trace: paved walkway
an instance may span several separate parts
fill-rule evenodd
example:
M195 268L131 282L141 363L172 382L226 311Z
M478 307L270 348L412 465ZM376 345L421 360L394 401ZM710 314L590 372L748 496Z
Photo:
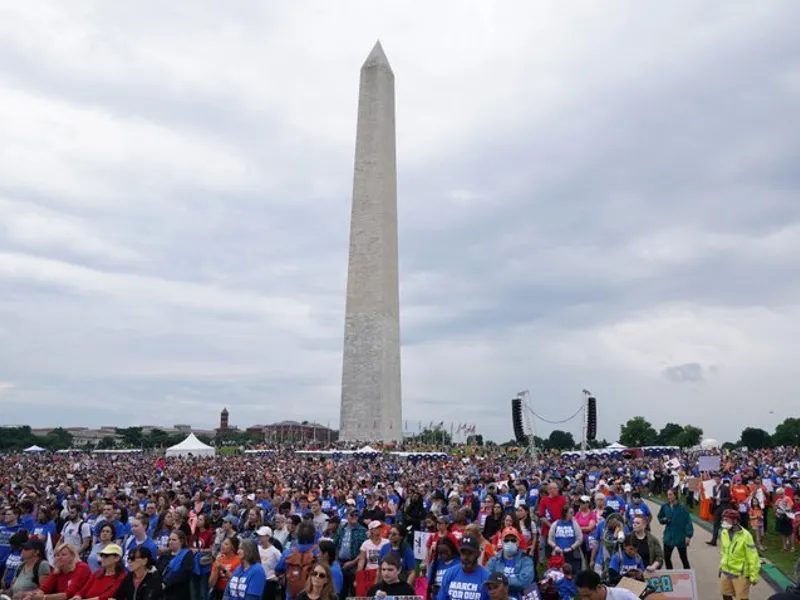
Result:
M717 574L720 561L720 552L719 547L710 547L705 542L710 540L711 534L695 524L695 535L689 548L688 553L689 562L695 572L700 600L706 600L721 599ZM751 588L750 600L766 600L775 592L769 584L762 579L755 587ZM656 504L648 501L649 506L653 512L654 518L652 524L652 532L659 540L663 540L663 528L655 518L660 507ZM681 568L681 563L676 550L672 558L674 567Z

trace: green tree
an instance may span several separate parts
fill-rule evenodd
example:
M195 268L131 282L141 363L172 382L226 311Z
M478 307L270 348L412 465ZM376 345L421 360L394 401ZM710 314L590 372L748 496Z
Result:
M683 448L690 448L698 445L702 439L703 431L701 428L690 425L685 425L680 435L675 440L674 444Z
M115 428L116 433L121 436L121 440L124 445L134 448L138 448L142 446L144 441L143 428L141 427L130 427L126 428Z
M772 440L775 445L782 446L800 446L800 418L795 418L791 417L786 419L776 427Z
M59 427L54 429L40 440L39 445L50 450L56 450L71 448L74 439L72 434L62 428Z
M638 447L654 445L657 441L658 435L656 431L650 423L643 416L637 416L628 420L625 424L620 426L620 443L628 447Z
M772 446L772 439L768 432L759 428L748 427L743 430L741 434L740 440L738 445L746 447L749 449L757 449L768 448Z
M553 430L550 434L544 445L545 449L570 450L574 448L575 444L572 433L559 430Z
M96 449L113 449L116 445L116 440L111 436L104 436L99 442Z
M606 447L610 445L606 439L599 440L595 439L596 440L587 440L587 449L601 449Z
M656 443L660 445L668 446L675 445L679 445L677 442L678 438L683 434L684 429L681 425L674 423L668 423L659 431Z

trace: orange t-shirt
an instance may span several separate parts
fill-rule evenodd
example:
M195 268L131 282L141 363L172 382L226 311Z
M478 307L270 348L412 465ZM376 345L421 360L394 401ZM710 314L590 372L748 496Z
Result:
M224 591L229 581L229 577L224 575L220 570L220 566L224 566L229 574L232 574L235 569L240 565L240 559L235 555L228 557L220 554L212 565L212 573L217 573L218 577L215 586L215 590Z

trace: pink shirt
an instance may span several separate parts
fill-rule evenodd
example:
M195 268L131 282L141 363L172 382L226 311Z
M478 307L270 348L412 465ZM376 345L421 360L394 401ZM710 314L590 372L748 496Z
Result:
M586 529L588 529L593 521L596 526L596 518L594 512L590 511L584 514L579 510L575 515L575 519L581 528L584 533L587 533ZM594 530L594 526L593 528L587 532L590 533Z

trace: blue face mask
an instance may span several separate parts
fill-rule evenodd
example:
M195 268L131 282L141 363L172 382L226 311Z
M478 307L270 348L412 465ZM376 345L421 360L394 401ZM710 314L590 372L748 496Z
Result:
M515 542L503 542L503 552L507 555L511 555L515 554L518 550L518 544Z

